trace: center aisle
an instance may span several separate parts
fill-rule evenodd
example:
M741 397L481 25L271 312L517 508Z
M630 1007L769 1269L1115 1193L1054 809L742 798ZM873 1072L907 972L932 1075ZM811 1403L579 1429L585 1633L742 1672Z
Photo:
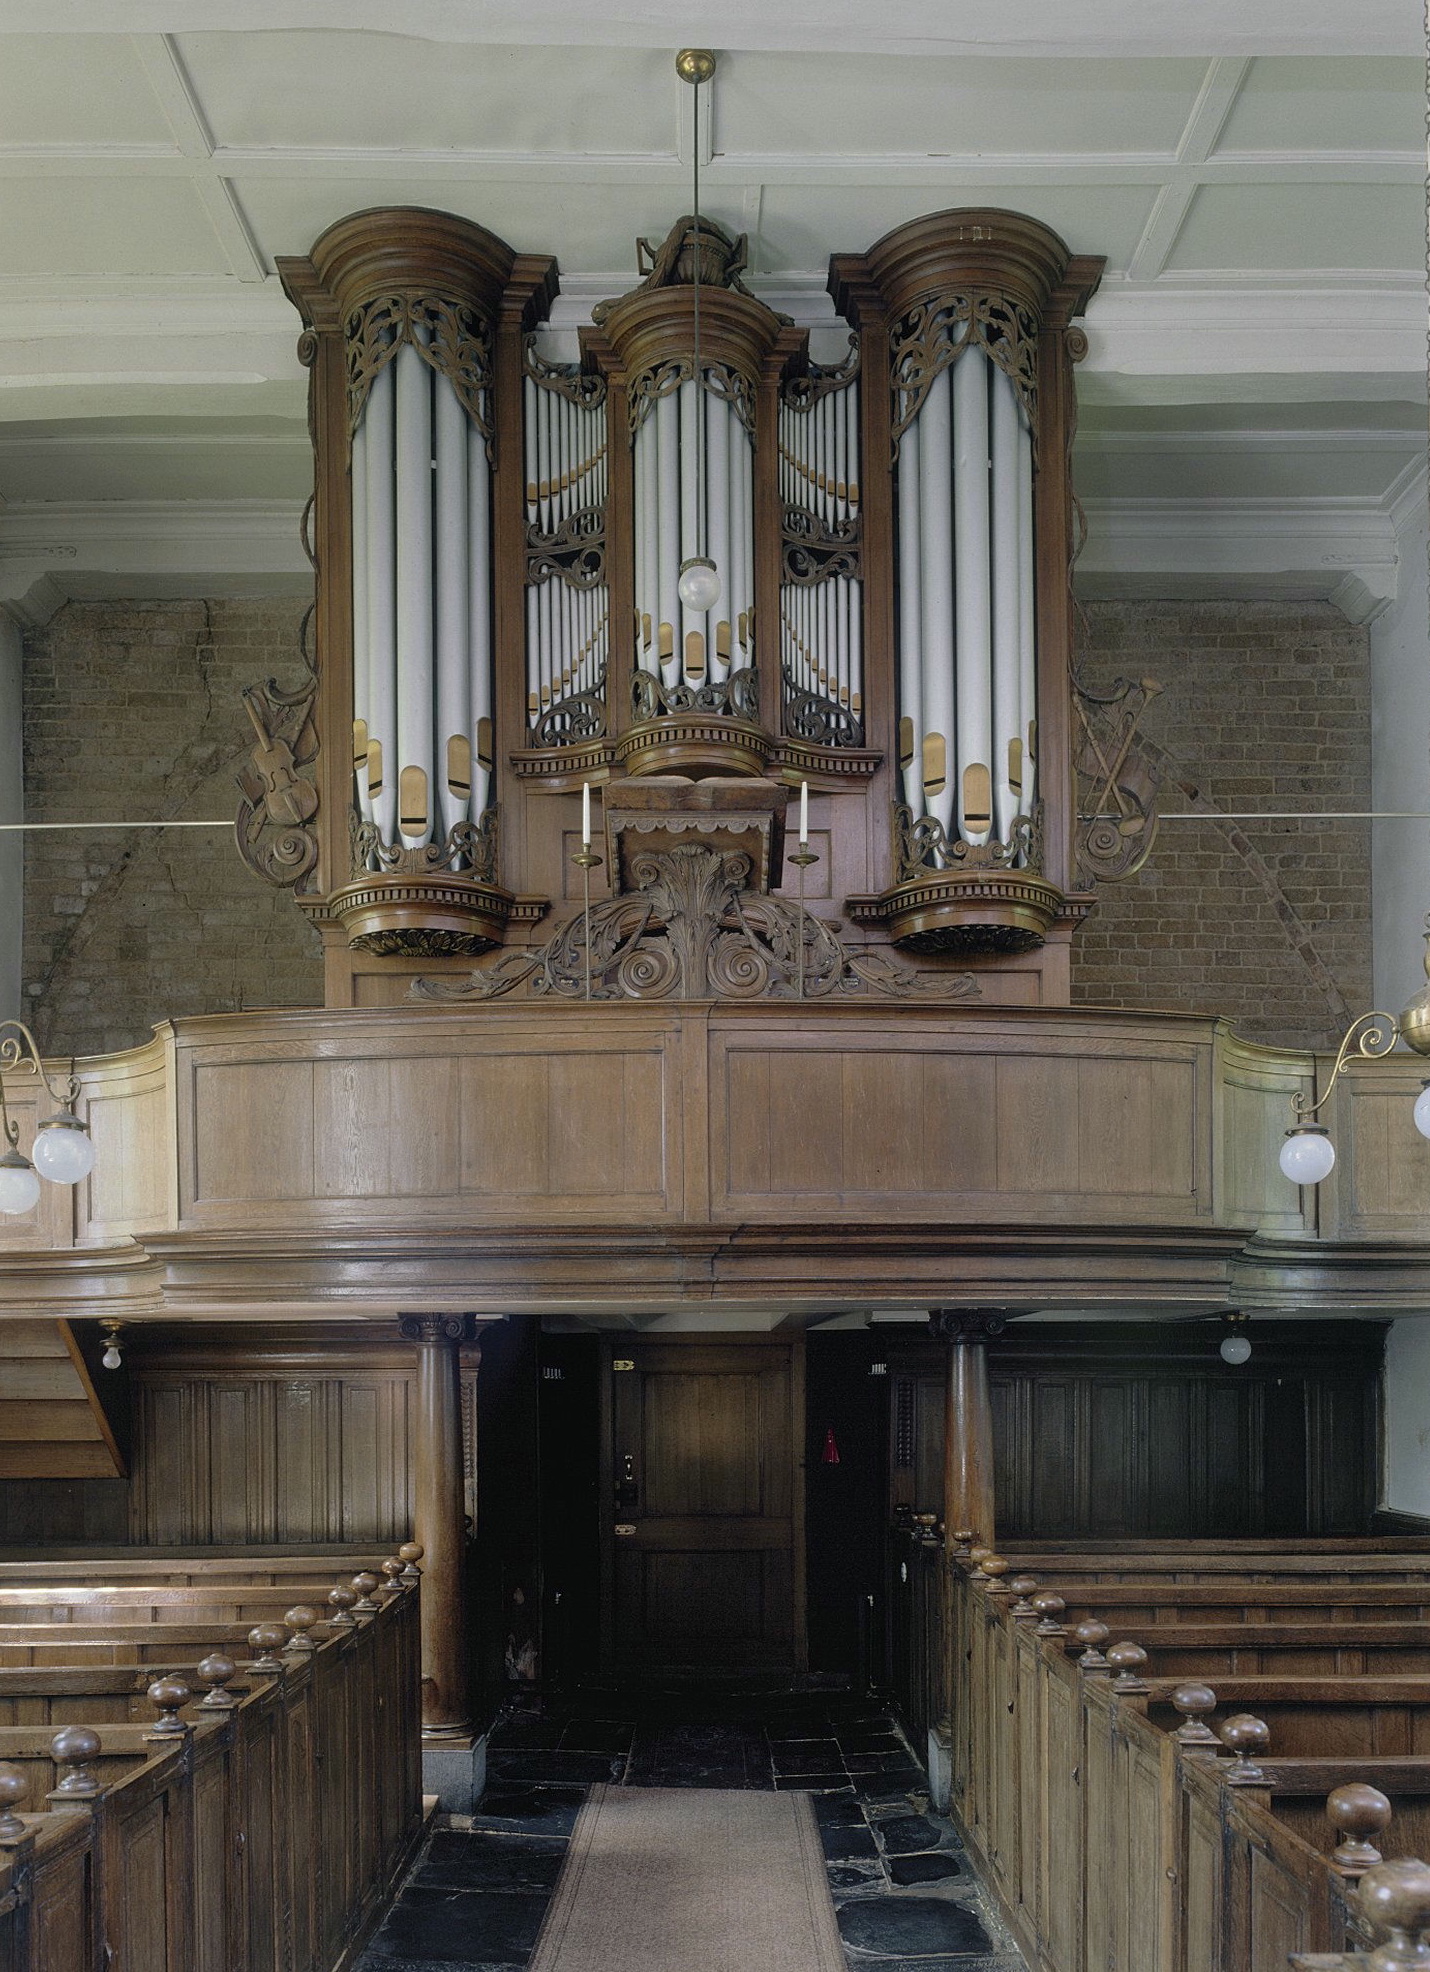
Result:
M435 1833L356 1972L516 1972L529 1965L581 1809L592 1786L809 1791L846 1959L851 1972L1024 1972L1023 1963L970 1872L949 1822L929 1811L927 1781L890 1711L875 1700L824 1690L587 1685L548 1705L514 1700L490 1736L487 1788L477 1812Z

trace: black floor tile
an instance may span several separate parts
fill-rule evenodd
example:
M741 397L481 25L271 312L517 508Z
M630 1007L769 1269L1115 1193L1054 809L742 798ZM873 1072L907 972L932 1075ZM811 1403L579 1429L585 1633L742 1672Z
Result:
M562 1784L590 1785L619 1779L624 1755L546 1750L547 1751L489 1752L487 1770L491 1783L520 1782L539 1785Z
M812 1794L811 1798L816 1821L823 1827L864 1825L863 1809L851 1791Z
M553 1890L565 1856L566 1842L555 1838L527 1837L504 1833L438 1831L433 1837L424 1858L410 1880L414 1886L547 1894Z
M507 1830L520 1833L569 1836L586 1795L586 1789L555 1787L489 1785L472 1818L473 1829Z
M826 1858L832 1861L859 1858L876 1859L879 1853L873 1836L866 1825L843 1827L827 1827L820 1830L822 1844Z
M930 1852L904 1855L890 1855L887 1864L889 1874L895 1884L902 1887L938 1882L945 1882L957 1878L961 1873L959 1861L955 1856L939 1852Z
M636 1729L633 1722L592 1719L572 1721L565 1729L560 1742L563 1751L591 1753L626 1754L630 1751Z
M523 1967L534 1947L549 1898L545 1895L496 1894L411 1887L400 1896L374 1940L374 1955L432 1961L445 1966L469 1966L473 1961L500 1966Z
M884 1898L846 1900L840 1904L838 1914L840 1933L849 1950L873 1956L912 1958L993 1952L993 1945L977 1915L960 1903L938 1899L889 1895Z
M944 1832L937 1823L925 1816L908 1814L881 1819L878 1824L879 1838L886 1853L893 1855L901 1855L937 1849L942 1841Z

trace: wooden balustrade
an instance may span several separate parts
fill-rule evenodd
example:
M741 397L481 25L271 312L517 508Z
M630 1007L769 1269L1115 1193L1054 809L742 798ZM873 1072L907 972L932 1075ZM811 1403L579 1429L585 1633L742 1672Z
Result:
M182 1590L136 1585L125 1614L151 1597L148 1622L104 1625L6 1622L0 1653L28 1648L38 1662L0 1670L0 1972L70 1972L102 1962L126 1972L332 1972L377 1919L421 1832L419 1599L398 1562L394 1576L360 1568L360 1588L343 1588L357 1614L349 1625L318 1622L311 1604L331 1572L304 1565L297 1582L190 1584L190 1605L228 1612L228 1621L174 1622ZM42 1608L92 1611L88 1584L72 1582L45 1592Z
M1267 1581L1251 1582L1262 1557L1251 1557L1239 1580L1226 1552L1204 1580L1175 1579L1201 1572L1188 1555L1142 1579L1067 1587L1055 1549L1019 1549L1019 1592L986 1556L952 1563L947 1672L951 1687L953 1803L975 1861L986 1873L1021 1946L1039 1972L1269 1972L1293 1953L1353 1952L1370 1937L1352 1897L1355 1879L1379 1847L1380 1797L1392 1805L1395 1843L1430 1850L1430 1631L1419 1631L1424 1556L1406 1555L1411 1579L1374 1584L1358 1565L1328 1583L1319 1556L1284 1556ZM1319 1620L1327 1596L1344 1597L1339 1621ZM1401 1596L1402 1622L1385 1622L1384 1596ZM1132 1628L1122 1620L1132 1612L1164 1619Z

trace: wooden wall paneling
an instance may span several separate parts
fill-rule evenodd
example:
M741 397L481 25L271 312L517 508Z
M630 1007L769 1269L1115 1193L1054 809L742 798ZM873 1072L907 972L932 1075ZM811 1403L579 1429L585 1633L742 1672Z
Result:
M1314 1068L1304 1055L1249 1046L1219 1023L1214 1045L1213 1134L1216 1161L1214 1188L1218 1217L1230 1223L1243 1224L1269 1234L1298 1237L1314 1230L1315 1202L1310 1193L1292 1185L1281 1174L1277 1160L1286 1130L1293 1120L1292 1098L1296 1094L1313 1095Z
M42 1182L40 1200L31 1212L19 1215L0 1215L0 1263L8 1256L40 1251L69 1249L75 1242L75 1202L72 1187ZM27 1157L31 1154L40 1117L50 1115L53 1105L43 1086L36 1090L29 1076L12 1075L5 1092L9 1119L18 1126L17 1149Z
M1413 1125L1413 1104L1426 1077L1422 1060L1400 1051L1373 1065L1357 1062L1344 1072L1319 1120L1329 1127L1339 1158L1329 1180L1317 1189L1321 1234L1330 1239L1425 1239L1427 1193L1430 1188L1430 1146ZM1323 1089L1329 1079L1330 1062L1319 1063L1318 1082Z
M75 1190L79 1244L100 1244L161 1229L174 1222L176 1199L173 1093L172 1032L165 1029L149 1044L100 1064L87 1064L81 1074L81 1106L96 1152L94 1171Z

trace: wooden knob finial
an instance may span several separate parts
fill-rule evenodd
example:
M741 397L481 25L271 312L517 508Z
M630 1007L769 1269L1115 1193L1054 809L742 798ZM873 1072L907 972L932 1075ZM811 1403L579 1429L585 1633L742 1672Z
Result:
M359 1598L355 1605L355 1613L361 1615L376 1614L380 1606L373 1598L373 1592L378 1587L379 1577L370 1571L363 1571L352 1577L351 1584Z
M1036 1627L1036 1634L1046 1636L1059 1636L1066 1633L1065 1628L1058 1620L1066 1608L1065 1599L1053 1593L1043 1592L1032 1597L1032 1606L1040 1619Z
M1214 1711L1217 1701L1215 1693L1209 1686L1194 1682L1178 1685L1170 1695L1170 1702L1183 1717L1184 1723L1172 1734L1184 1752L1197 1757L1217 1757L1221 1742L1206 1722L1207 1715Z
M20 1768L7 1762L0 1762L0 1843L16 1842L25 1835L25 1825L14 1809L29 1795L30 1781Z
M225 1688L236 1674L237 1666L234 1659L221 1651L206 1656L196 1667L197 1675L211 1687L199 1702L200 1709L226 1710L235 1708L239 1700Z
M1004 1558L994 1553L987 1556L981 1564L980 1574L982 1578L982 1585L988 1594L1007 1595L1008 1590L1003 1579L1011 1570L1011 1564Z
M1113 1682L1113 1690L1119 1694L1128 1695L1145 1693L1149 1688L1140 1674L1148 1662L1148 1652L1134 1641L1121 1641L1111 1646L1106 1652L1107 1666L1116 1673Z
M1342 1838L1332 1853L1331 1862L1339 1874L1358 1877L1383 1861L1382 1854L1369 1837L1379 1837L1391 1819L1392 1803L1382 1792L1364 1783L1351 1782L1334 1789L1327 1798L1326 1811L1328 1818Z
M285 1654L291 1657L305 1656L313 1653L315 1647L308 1633L318 1622L318 1612L309 1605L297 1605L285 1612L284 1622L291 1633L286 1649Z
M248 1634L248 1642L255 1655L249 1666L250 1670L266 1673L282 1673L284 1666L278 1654L287 1644L289 1633L285 1625L277 1623L264 1623L255 1626Z
M423 1558L425 1550L422 1544L410 1540L399 1547L398 1554L404 1564L402 1580L410 1585L420 1580L420 1570L417 1565Z
M1079 1669L1086 1672L1099 1672L1108 1669L1108 1661L1100 1648L1107 1640L1110 1633L1108 1626L1100 1620L1089 1618L1076 1625L1073 1632L1074 1639L1084 1647L1078 1659Z
M1386 1941L1366 1961L1370 1972L1397 1972L1397 1968L1412 1969L1430 1965L1430 1866L1418 1860L1409 1859L1381 1863L1369 1869L1361 1878L1356 1893L1362 1912L1377 1929L1386 1934Z
M1219 1736L1235 1757L1222 1776L1229 1784L1240 1785L1264 1784L1267 1778L1255 1760L1269 1749L1270 1731L1265 1722L1252 1714L1240 1713L1230 1716L1222 1725Z
M1036 1612L1028 1598L1036 1592L1038 1585L1036 1578L1025 1575L1017 1575L1008 1581L1007 1586L1008 1591L1015 1599L1010 1605L1009 1613L1016 1618L1030 1618L1035 1616Z
M954 1559L967 1560L976 1537L972 1529L960 1529L954 1531L952 1538Z
M393 1597L402 1592L402 1577L404 1565L400 1559L394 1557L384 1561L381 1565L381 1572L385 1579L377 1592L385 1597Z
M51 1794L65 1800L84 1800L96 1798L102 1790L99 1781L90 1764L102 1752L100 1738L92 1729L81 1726L68 1726L55 1734L50 1743L51 1755L66 1769Z
M150 1684L147 1694L159 1713L157 1721L145 1737L150 1740L183 1739L191 1728L179 1715L192 1696L190 1686L177 1678L161 1678Z
M334 1613L328 1620L331 1628L343 1628L356 1627L356 1620L350 1612L358 1599L356 1594L352 1589L339 1586L329 1592L327 1600Z

